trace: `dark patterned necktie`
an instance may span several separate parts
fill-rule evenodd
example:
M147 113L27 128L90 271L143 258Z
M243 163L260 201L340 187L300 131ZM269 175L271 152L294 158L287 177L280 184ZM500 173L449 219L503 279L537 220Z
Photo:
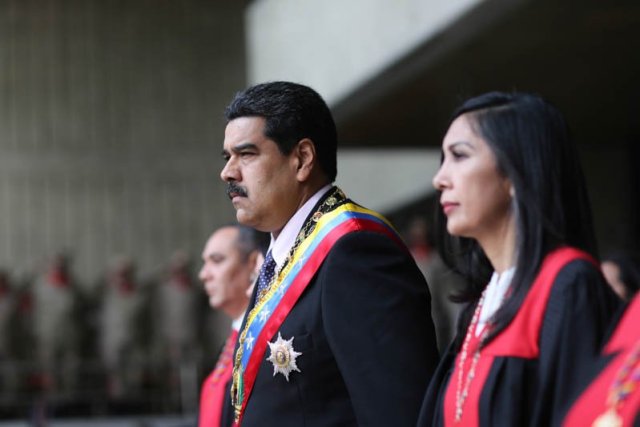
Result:
M267 254L263 263L259 274L257 286L258 286L258 296L263 295L267 291L272 280L275 272L276 263L272 256L271 252L270 250Z

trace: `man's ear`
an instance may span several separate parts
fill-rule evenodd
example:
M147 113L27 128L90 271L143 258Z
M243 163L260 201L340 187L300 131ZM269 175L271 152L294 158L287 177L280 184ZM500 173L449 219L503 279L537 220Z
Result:
M315 146L312 140L308 138L301 139L294 149L297 162L296 166L297 168L297 178L299 182L304 182L308 180L314 168L316 159L316 151Z

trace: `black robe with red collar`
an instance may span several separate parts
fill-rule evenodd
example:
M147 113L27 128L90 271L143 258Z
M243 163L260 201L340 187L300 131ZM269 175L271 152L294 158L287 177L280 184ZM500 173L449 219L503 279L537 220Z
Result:
M517 314L510 324L481 350L477 373L469 385L469 396L463 404L464 417L461 423L445 423L445 397L449 386L457 387L457 351L451 346L442 359L433 377L423 403L418 426L464 425L497 426L536 426L559 425L576 385L576 379L589 368L597 354L609 322L618 304L617 299L606 283L596 263L587 254L571 248L561 248L547 255L539 273ZM449 406L446 410L455 409Z

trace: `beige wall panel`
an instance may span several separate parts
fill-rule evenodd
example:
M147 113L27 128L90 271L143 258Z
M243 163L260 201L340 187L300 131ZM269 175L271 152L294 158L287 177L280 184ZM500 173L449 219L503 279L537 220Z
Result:
M234 0L210 2L200 0L107 2L96 0L12 0L0 3L0 263L19 278L31 274L54 252L64 248L74 254L76 271L84 282L93 283L117 253L132 256L139 264L142 275L154 273L166 263L173 251L181 247L198 257L204 240L213 228L234 218L217 173L223 165L219 155L223 133L223 108L237 90L245 86L242 4Z

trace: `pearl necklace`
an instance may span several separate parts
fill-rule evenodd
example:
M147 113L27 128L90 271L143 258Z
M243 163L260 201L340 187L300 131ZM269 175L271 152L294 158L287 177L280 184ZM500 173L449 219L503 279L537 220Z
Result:
M480 350L487 337L489 328L487 324L482 333L478 345L474 352L470 368L464 380L464 385L463 387L464 367L465 363L468 357L468 349L471 338L478 324L482 306L485 298L486 287L480 298L476 307L470 324L468 327L458 363L458 372L456 388L455 403L455 423L460 422L463 414L463 407L469 392L470 385L475 375L475 371L480 357Z

